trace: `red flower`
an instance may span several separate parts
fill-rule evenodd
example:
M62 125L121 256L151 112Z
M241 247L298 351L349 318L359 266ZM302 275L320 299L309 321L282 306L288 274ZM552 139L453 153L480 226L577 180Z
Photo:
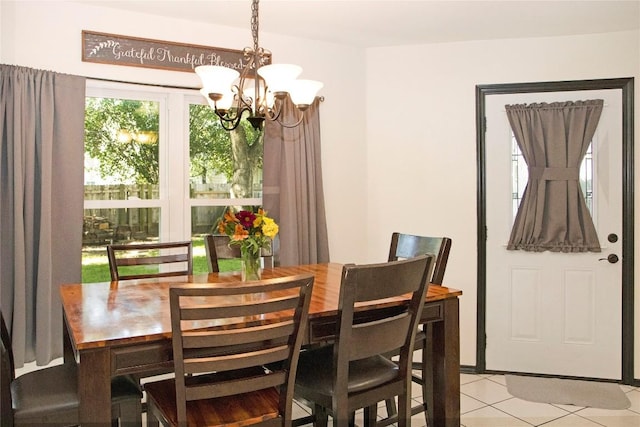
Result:
M256 216L254 213L249 211L244 210L239 212L235 215L240 224L247 230L250 230L253 226Z

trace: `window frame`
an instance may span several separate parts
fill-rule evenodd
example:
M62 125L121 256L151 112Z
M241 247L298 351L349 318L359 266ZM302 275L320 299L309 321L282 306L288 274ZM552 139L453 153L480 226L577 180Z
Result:
M189 184L189 105L193 104L208 105L197 89L177 88L87 79L86 88L86 97L101 97L152 101L159 102L159 199L113 200L84 200L84 209L160 208L159 241L174 241L191 239L192 222L191 213L193 207L220 206L260 206L263 198L191 198Z

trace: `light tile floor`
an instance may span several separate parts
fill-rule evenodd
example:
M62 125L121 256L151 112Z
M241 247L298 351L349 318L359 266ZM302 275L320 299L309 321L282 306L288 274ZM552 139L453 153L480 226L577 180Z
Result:
M640 387L621 386L631 402L631 408L624 410L606 410L580 407L569 405L556 405L530 402L513 397L508 393L503 375L477 375L461 374L461 424L465 427L507 427L530 426L561 427L640 427Z
M640 387L621 386L631 401L631 407L626 410L605 410L567 405L555 405L529 402L514 397L508 393L503 375L483 375L461 374L461 426L466 427L528 427L533 426L556 427L640 427ZM411 421L411 427L426 427L425 414L416 414ZM294 411L294 419L308 414L308 408L297 405ZM417 386L412 389L412 397L419 402L422 390ZM362 426L362 412L357 412L356 417L356 425ZM379 416L384 416L386 411L381 403L379 409Z

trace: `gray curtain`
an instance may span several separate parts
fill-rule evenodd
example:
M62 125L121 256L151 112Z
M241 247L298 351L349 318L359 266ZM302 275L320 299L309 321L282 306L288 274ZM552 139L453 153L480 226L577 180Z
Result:
M286 128L275 122L267 122L265 128L263 180L263 204L265 209L278 223L280 227L279 237L274 248L278 265L308 264L329 262L329 254L322 175L319 109L319 97L306 112L302 123L294 128ZM293 104L287 101L284 106L281 117L284 123L293 123L297 120L298 114Z
M580 165L595 132L603 107L603 100L513 105L506 105L507 115L519 147L527 164L529 177L516 217L507 248L511 250L569 252L600 252L600 244L580 186L579 177Z
M0 307L12 335L16 366L35 360L38 365L43 365L62 355L62 314L58 288L60 284L81 281L81 251L82 241L85 78L45 71L0 64Z

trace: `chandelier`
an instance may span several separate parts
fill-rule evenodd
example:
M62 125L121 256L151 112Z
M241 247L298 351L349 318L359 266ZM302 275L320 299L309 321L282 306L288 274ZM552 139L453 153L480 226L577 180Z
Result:
M271 52L259 46L258 39L259 24L258 11L259 0L252 0L251 28L253 40L253 47L246 47L243 51L246 62L241 73L231 68L214 65L196 66L195 71L202 81L203 88L200 90L219 119L224 129L233 130L238 126L242 118L248 114L247 119L255 129L263 129L265 119L275 121L288 128L296 127L302 122L304 111L314 102L317 92L324 86L321 82L310 80L301 80L296 78L302 73L302 68L292 64L271 64ZM281 116L283 104L288 96L297 108L297 119L290 123L284 122Z

